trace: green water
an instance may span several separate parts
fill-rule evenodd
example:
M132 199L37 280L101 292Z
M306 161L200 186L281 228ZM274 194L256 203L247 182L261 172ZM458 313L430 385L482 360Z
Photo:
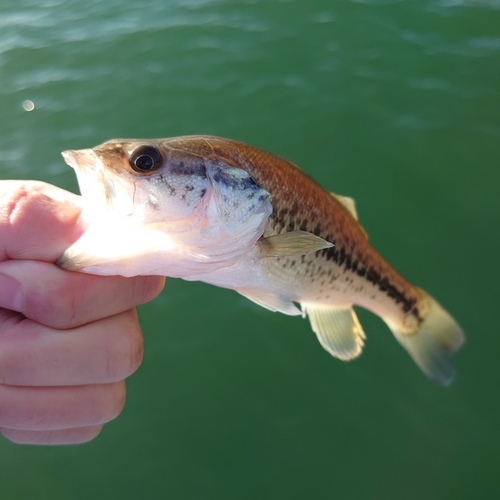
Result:
M0 178L37 178L76 191L76 180L58 153L64 149L90 147L113 137L154 137L204 133L233 137L290 158L332 191L355 197L361 220L375 246L404 275L436 296L464 327L469 340L455 360L459 376L446 390L426 380L379 319L361 310L360 319L368 336L363 356L350 364L334 360L321 348L305 321L267 312L230 291L171 279L161 297L139 309L147 345L143 366L128 380L128 401L123 414L87 445L57 448L16 446L0 438L0 499L36 499L367 499L474 499L499 497L500 406L498 399L500 341L498 331L500 139L500 1L494 0L336 1L332 0L260 1L189 0L111 1L2 0L0 4ZM34 101L34 111L23 110L24 100Z

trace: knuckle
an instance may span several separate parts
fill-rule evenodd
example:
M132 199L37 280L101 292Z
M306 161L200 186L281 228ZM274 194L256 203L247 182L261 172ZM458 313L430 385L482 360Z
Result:
M53 270L49 273L40 266L50 266L50 264L33 262L29 262L33 268L33 276L44 274L47 278L43 285L37 286L26 287L25 302L25 310L23 311L26 317L47 324L58 329L64 330L72 328L76 326L77 312L78 304L74 284L68 282L55 274Z
M53 204L53 201L42 193L33 191L28 183L16 183L14 188L10 192L6 193L2 196L2 208L0 212L0 224L7 227L7 231L12 231L15 233L25 226L25 222L33 218L37 218L44 213L48 205Z
M63 330L66 330L78 326L78 306L79 308L75 283L69 280L61 279L54 283L50 296L50 300L41 298L40 303L49 302L46 306L46 311L50 311L50 319L53 327ZM81 285L80 280L76 284Z
M10 225L14 225L18 217L23 211L23 207L28 203L34 199L29 196L31 194L27 187L27 185L23 183L18 183L13 189L3 193L1 196L2 202L1 218L2 222L7 223Z
M165 278L160 276L140 276L135 279L135 298L137 305L145 303L150 301L157 297L161 292L164 286L165 282Z
M110 392L108 402L109 400L109 406L107 409L106 422L117 418L122 411L125 405L126 399L126 387L124 381L120 381L109 385L109 390Z
M119 336L116 351L108 354L114 357L117 363L108 362L108 366L116 366L115 373L113 378L121 380L129 376L136 371L142 362L144 351L144 347L142 331L134 308L120 315L120 324L116 330Z

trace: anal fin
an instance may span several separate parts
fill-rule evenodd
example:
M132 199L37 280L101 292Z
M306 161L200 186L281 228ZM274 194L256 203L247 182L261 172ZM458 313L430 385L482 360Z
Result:
M295 316L301 314L300 310L294 305L294 303L275 294L252 288L242 288L235 290L243 296L261 306L274 312L280 312L287 315Z
M309 318L312 329L316 334L321 345L332 355L342 360L349 360L355 358L360 355L364 344L365 334L352 307L338 306L330 306L310 304L302 304L302 308Z

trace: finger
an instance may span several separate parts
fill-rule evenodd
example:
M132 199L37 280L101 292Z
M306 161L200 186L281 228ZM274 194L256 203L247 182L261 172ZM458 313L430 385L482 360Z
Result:
M164 285L165 278L156 276L127 278L116 276L105 277L65 271L50 263L21 260L0 261L0 307L17 311L28 317L53 328L64 329L74 328L93 321L120 313L151 300L159 294Z
M0 261L8 259L28 259L55 262L66 249L83 234L85 228L79 220L81 209L78 205L78 196L42 182L24 181L1 181L0 189ZM65 201L56 201L57 198Z
M79 444L87 442L95 438L101 432L103 425L92 426L57 430L51 431L30 431L4 428L0 428L0 434L16 444L43 445L52 445Z
M91 323L75 329L65 331L52 329L4 309L0 309L0 383L10 386L70 386L94 384L106 384L122 380L132 374L140 365L143 355L143 337L135 310L130 310L115 316Z
M16 387L0 385L0 428L33 431L47 431L100 425L116 418L122 410L125 402L125 382L120 382L111 384L65 387Z

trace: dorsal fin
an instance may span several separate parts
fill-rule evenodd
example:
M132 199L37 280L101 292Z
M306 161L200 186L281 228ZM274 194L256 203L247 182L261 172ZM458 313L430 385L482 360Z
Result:
M332 196L340 202L351 214L356 220L358 220L358 216L354 199L346 196L343 196L330 192L331 196Z
M330 191L330 195L333 197L344 206L355 219L358 222L358 216L354 199L349 197L338 195ZM365 229L360 225L360 227L364 233L368 240L368 235Z

